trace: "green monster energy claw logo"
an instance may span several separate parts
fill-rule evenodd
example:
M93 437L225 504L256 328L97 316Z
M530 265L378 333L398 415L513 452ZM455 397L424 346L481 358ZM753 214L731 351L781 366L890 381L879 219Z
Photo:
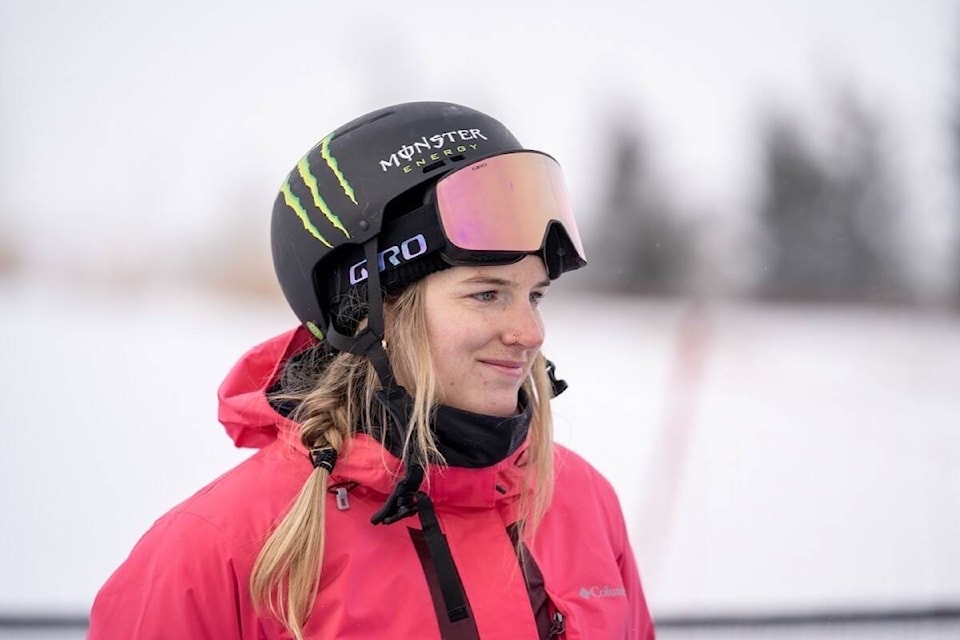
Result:
M310 219L309 215L296 195L291 192L288 178L281 188L286 204L293 210L303 223L305 229L326 246L332 248L332 246L319 231Z
M339 218L330 208L321 195L317 178L310 167L308 154L297 163L297 172L309 190L315 207L320 210L331 225L340 231L349 239L350 234ZM307 231L326 246L332 248L333 246L321 233L310 217L308 212L298 197L291 191L289 178L281 187L285 202L299 217ZM339 168L337 161L330 153L329 146L332 135L323 139L320 144L321 155L337 179L344 193L354 204L358 204L353 189Z
M321 141L321 155L337 178L344 192L351 200L355 204L358 204L353 190L340 170L336 159L329 153L329 144L332 136L328 136Z

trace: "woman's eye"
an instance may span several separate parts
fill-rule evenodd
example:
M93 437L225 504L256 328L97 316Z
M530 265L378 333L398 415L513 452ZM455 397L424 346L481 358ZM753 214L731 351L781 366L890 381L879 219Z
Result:
M493 302L496 298L496 292L492 291L485 291L473 294L472 293L472 297L477 300L483 302Z
M531 303L534 307L539 306L543 299L546 293L537 291L539 292L532 292L530 296Z

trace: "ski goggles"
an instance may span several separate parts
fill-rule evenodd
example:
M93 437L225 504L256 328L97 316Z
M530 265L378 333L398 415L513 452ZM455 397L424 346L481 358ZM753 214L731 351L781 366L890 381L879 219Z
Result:
M574 217L560 166L551 156L535 151L519 151L485 158L463 167L441 178L433 189L433 201L446 244L442 253L451 264L510 262L532 253L543 252L545 261L550 265L552 259L560 259L559 272L586 265L584 248Z
M432 187L422 206L388 222L379 235L377 271L387 274L430 255L440 255L446 264L464 266L511 264L530 254L541 255L550 279L586 265L582 242L573 216L561 170L557 162L548 155L533 151L517 151L478 160L444 176ZM341 291L367 280L369 271L362 247L354 245L346 254L342 262L346 268L329 273L334 282L343 281L335 290ZM388 275L385 282L393 282Z

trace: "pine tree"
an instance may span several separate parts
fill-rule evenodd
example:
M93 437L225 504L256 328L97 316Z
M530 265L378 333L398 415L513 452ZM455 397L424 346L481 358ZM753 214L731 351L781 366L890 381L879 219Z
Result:
M763 264L763 293L776 296L793 296L822 291L836 281L835 251L832 239L838 236L834 221L825 215L830 191L830 177L825 169L804 142L796 126L782 114L776 114L766 124L764 139L766 189L760 210L761 223L766 233L770 254Z
M646 146L638 127L614 118L608 136L611 162L605 175L609 176L600 214L589 238L592 281L596 284L615 291L674 294L683 291L690 276L693 245L691 235L651 175Z

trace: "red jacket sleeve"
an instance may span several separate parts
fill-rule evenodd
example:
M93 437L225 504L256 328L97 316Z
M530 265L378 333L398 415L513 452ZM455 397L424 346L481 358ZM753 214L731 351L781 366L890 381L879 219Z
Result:
M140 540L127 559L116 571L98 593L91 611L88 640L126 640L193 639L244 640L257 638L257 620L251 604L248 587L249 569L238 571L233 549L236 545L215 526L199 516L186 512L176 512L162 517Z
M612 543L617 551L617 559L623 585L629 602L630 616L625 640L655 640L655 629L641 583L640 575L632 549L621 505L615 491L606 479L602 479L609 498L605 503L608 525Z
M631 617L628 636L629 640L655 640L655 630L641 584L639 573L625 527L623 533L623 544L619 564L623 582L630 604Z

